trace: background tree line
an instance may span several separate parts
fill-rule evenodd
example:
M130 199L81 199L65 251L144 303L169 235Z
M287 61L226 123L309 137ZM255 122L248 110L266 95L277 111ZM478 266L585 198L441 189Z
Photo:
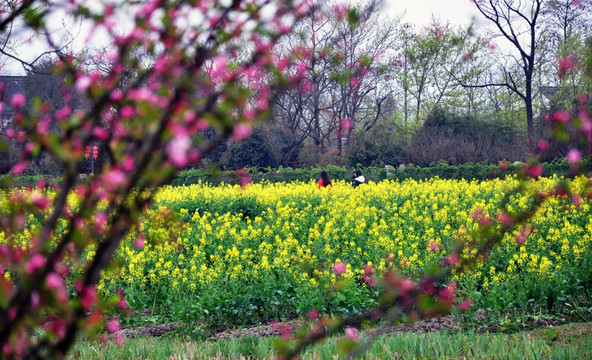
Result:
M489 26L487 31L473 27L461 28L434 18L427 27L417 27L404 22L401 17L390 18L381 14L381 1L369 0L355 5L358 11L352 12L345 6L332 2L315 8L270 56L278 58L299 48L299 62L285 66L298 85L279 91L257 95L269 99L269 121L254 127L250 136L240 141L230 139L203 161L229 170L247 166L266 167L359 166L377 166L407 164L425 166L442 160L452 164L524 160L528 154L550 130L545 120L556 108L577 111L576 99L579 94L589 93L592 85L592 64L586 63L592 50L590 19L592 0L475 1L475 5ZM59 110L65 98L77 97L76 90L50 71L55 59L47 58L28 68L25 84L28 100L36 94ZM99 56L105 49L96 48L80 53L80 65L91 71L109 71L109 64ZM548 149L543 160L564 156L571 143L545 144ZM60 173L59 169L46 162L41 155L29 172ZM149 68L158 61L145 54L137 54L138 68ZM216 129L209 129L203 136L210 139L216 137ZM139 77L130 70L130 82ZM18 140L14 137L14 152L18 152ZM241 58L240 51L235 53L238 62Z

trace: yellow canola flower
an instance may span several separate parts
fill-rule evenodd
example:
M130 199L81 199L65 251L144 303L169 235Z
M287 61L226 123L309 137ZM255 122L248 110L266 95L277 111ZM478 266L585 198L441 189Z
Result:
M263 284L287 283L329 287L334 274L331 266L339 259L346 264L346 271L341 275L343 279L359 279L364 264L373 263L377 275L391 266L409 276L415 276L447 255L457 239L470 237L471 232L479 228L479 222L472 216L478 209L495 221L503 195L519 182L514 177L486 181L445 180L441 179L369 182L362 188L353 189L350 183L335 180L331 194L321 194L313 182L275 183L252 184L245 189L229 185L213 186L203 183L178 187L164 186L155 197L154 205L118 250L116 258L122 265L122 272L104 272L101 282L105 292L114 291L119 286L129 286L149 292L149 287L175 288L179 290L201 294L228 281ZM466 273L454 275L465 281L478 282L486 288L499 285L511 277L535 276L540 279L554 279L557 273L579 268L592 254L592 221L590 200L583 196L578 208L565 199L548 199L529 224L534 230L521 245L515 240L521 229L505 235L501 243L491 254L498 259L492 272L489 258L480 261ZM559 178L543 178L532 182L530 190L513 195L506 210L517 211L529 205L527 195L538 189L549 189ZM25 246L41 222L28 216L27 230L13 240L20 246ZM583 177L568 181L573 189L585 190L587 179ZM144 249L137 249L133 245L140 231L146 238ZM477 256L475 247L464 250L462 257ZM92 259L95 249L89 248L84 255L84 259ZM67 200L74 206L80 201L73 196ZM0 232L0 244L5 244L7 235Z

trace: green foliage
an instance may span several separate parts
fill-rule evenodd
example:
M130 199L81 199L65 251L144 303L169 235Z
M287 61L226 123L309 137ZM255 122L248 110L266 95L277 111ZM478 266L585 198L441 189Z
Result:
M227 150L222 157L221 161L221 165L229 169L238 169L246 166L263 167L275 167L277 164L269 145L262 129L254 129L252 135L240 141L229 140Z
M471 116L462 116L439 109L435 109L429 116L421 129L414 134L408 148L408 155L413 163L424 166L436 161L443 160L451 164L457 165L470 162L480 162L495 163L503 160L512 161L525 159L526 151L524 138L516 134L514 128L503 122L478 120Z
M359 164L364 167L375 166L382 166L387 165L398 166L405 157L404 151L397 141L393 131L383 124L379 124L368 131L360 130L355 132L347 148L348 165L355 168Z
M486 179L501 178L514 174L524 165L520 162L507 164L467 163L456 165L451 165L442 160L424 167L412 164L389 168L372 166L368 167L358 166L367 180L376 182L388 179L392 179L402 181L406 179L428 179L434 177L445 179L488 180ZM253 182L286 182L318 180L322 170L326 170L331 179L349 181L354 173L353 169L331 165L324 168L317 167L305 168L293 168L285 167L273 168L269 167L263 168L254 167L248 168L248 174ZM217 168L203 169L199 168L179 172L171 184L176 186L201 183L220 184L240 184L240 179L235 171L221 171ZM557 159L543 164L544 176L566 176L570 174L570 164L564 159Z

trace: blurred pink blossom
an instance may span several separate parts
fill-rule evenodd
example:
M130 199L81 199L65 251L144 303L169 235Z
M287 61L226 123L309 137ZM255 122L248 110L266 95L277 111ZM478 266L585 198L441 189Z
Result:
M135 163L135 159L132 157L128 155L126 155L125 158L122 163L122 169L127 172L131 172L134 168Z
M79 77L78 77L75 83L75 86L78 91L82 93L83 92L87 90L92 84L92 79L90 76L84 75Z
M573 56L568 56L566 57L560 58L558 61L558 75L561 77L565 76L566 74L574 69L576 64L575 57Z
M452 253L454 254L450 254L447 258L447 263L452 266L456 266L459 262L459 258L458 254Z
M12 107L17 109L22 107L25 103L25 96L21 93L17 93L12 96L11 103Z
M500 212L497 216L498 221L504 225L504 226L508 227L513 225L514 221L508 214L504 212Z
M532 164L527 164L524 168L526 175L532 178L537 178L543 175L544 169L541 164L530 165Z
M26 264L25 267L25 272L30 275L34 273L44 266L45 262L45 259L41 254L37 253L35 253Z
M353 327L348 327L345 331L346 336L352 341L352 342L357 343L361 340L360 339L357 329Z
M145 242L145 238L143 234L140 234L137 239L136 239L134 243L134 247L139 250L143 249Z
M95 127L93 130L93 136L100 140L107 140L109 136L109 134L106 129L105 129L102 127Z
M549 148L549 142L545 140L540 140L537 145L537 146L540 151L547 151Z
M97 300L98 300L96 291L93 286L90 286L90 285L83 288L80 295L80 301L82 306L85 311L88 311L91 307L92 305L96 304Z
M567 111L555 111L552 116L553 119L558 122L565 123L569 121L571 116L569 112Z
M107 331L111 333L114 333L120 330L120 325L118 320L116 319L111 319L107 322L106 327Z
M346 272L346 264L340 261L338 262L336 262L333 266L333 270L335 274L340 275L341 275Z
M576 149L571 149L568 153L566 158L569 163L573 165L578 163L581 159L582 157L580 152Z
M308 317L310 320L314 320L318 319L319 315L319 311L315 309L311 309L308 313Z
M170 160L176 168L181 168L187 165L188 161L188 152L191 146L191 140L189 136L185 133L181 133L173 137L173 138L169 143L167 147L167 154Z
M245 123L240 123L235 126L233 131L233 135L232 135L234 140L237 141L244 139L250 136L252 131L252 129L250 125Z
M436 252L438 251L440 247L439 245L436 241L432 240L430 240L429 244L428 242L428 247L431 252Z
M99 212L95 214L95 229L99 234L103 234L105 231L106 223L108 218L106 213L103 212Z
M351 129L353 125L353 124L351 120L347 118L342 118L340 122L340 129L346 129L344 130Z

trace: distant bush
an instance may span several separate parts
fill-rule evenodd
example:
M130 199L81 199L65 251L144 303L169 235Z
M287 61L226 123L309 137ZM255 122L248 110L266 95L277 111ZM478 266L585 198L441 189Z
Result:
M262 129L258 129L256 128L250 136L240 141L229 140L227 144L228 147L226 152L221 156L221 165L229 169L238 169L245 166L264 167L273 167L278 166L270 146Z
M56 186L63 180L59 177L55 177L51 175L38 175L26 176L12 177L8 175L2 175L0 178L0 185L19 188L20 187L33 187L39 185L40 181L44 182L46 186Z
M507 123L496 121L486 121L478 120L470 116L461 116L436 109L429 116L422 127L415 132L406 151L412 162L421 166L429 166L433 163L441 160L454 165L484 162L494 164L503 160L515 161L524 159L527 152L524 136L517 134L514 128Z
M347 152L348 163L352 168L359 164L364 167L389 165L398 166L407 156L398 142L393 131L383 124L378 124L369 131L361 130L355 132L347 147Z

